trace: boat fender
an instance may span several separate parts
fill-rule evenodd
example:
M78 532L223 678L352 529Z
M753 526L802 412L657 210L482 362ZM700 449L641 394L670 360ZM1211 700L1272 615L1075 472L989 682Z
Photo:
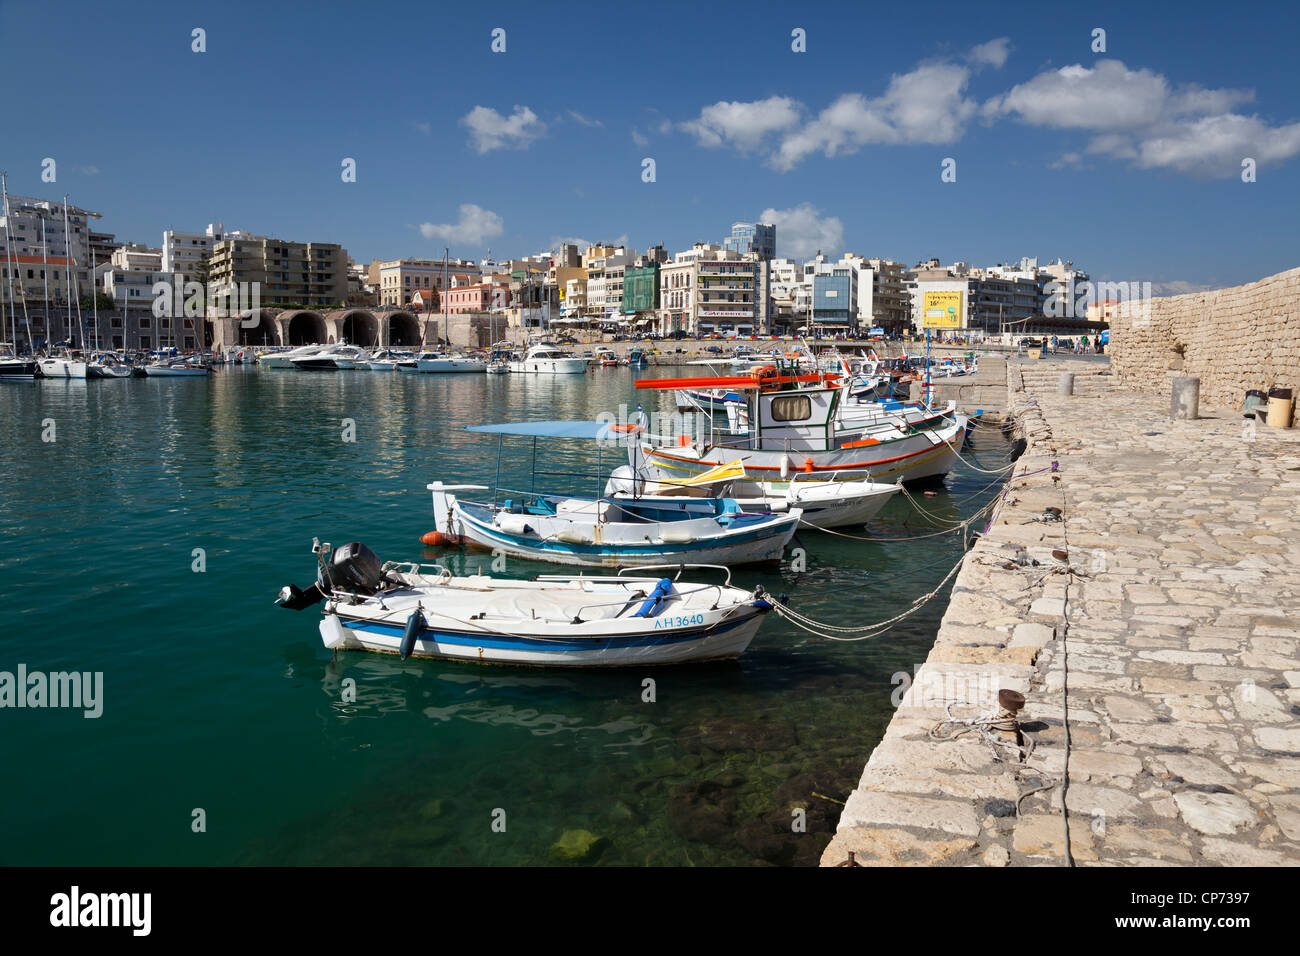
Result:
M416 639L424 624L423 615L418 603L417 609L412 612L406 623L399 649L400 658L403 662L409 657L414 647Z
M782 480L788 479L791 469L791 461L788 455L783 455L780 464L780 473Z
M652 616L671 593L673 586L672 580L668 578L661 578L641 606L632 616L642 618Z
M523 516L506 514L500 511L496 516L495 523L499 529L509 534L521 535L530 533L532 530Z
M661 535L661 539L664 543L679 544L690 544L697 540L695 535L688 532L677 530L665 530Z
M457 546L461 544L461 537L455 534L436 531L432 531L422 536L420 540L425 546L432 547Z

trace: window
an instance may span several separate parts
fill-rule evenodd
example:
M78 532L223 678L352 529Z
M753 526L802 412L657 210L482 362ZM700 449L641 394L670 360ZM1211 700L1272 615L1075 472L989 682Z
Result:
M774 398L771 403L771 417L774 422L782 422L803 421L811 418L811 400L809 396L792 395Z

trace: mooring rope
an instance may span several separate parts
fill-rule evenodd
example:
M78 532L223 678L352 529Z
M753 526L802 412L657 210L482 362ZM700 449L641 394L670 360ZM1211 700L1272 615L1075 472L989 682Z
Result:
M820 622L797 611L769 595L766 599L780 616L806 632L828 640L840 642L856 642L877 637L889 630L893 625L911 616L938 594L960 569L965 558L964 554L934 589L918 597L908 609L884 621L851 627L843 627ZM837 636L854 634L858 636Z

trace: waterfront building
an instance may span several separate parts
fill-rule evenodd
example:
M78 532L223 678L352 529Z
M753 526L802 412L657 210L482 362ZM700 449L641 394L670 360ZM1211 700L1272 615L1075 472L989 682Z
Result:
M301 242L257 236L241 235L236 237L228 236L215 242L209 264L209 281L215 290L208 307L219 307L243 285L258 283L261 305L298 304L310 308L343 306L347 298L347 254L343 247L335 243Z
M657 257L650 255L641 255L625 268L620 307L621 314L630 320L636 328L641 329L653 324L659 301L660 262Z
M8 232L12 239L14 248L9 250L4 210L0 207L0 257L9 254L41 257L43 251L47 259L56 257L72 259L73 283L73 296L78 297L91 287L89 220L102 218L100 214L58 201L47 200L10 194ZM67 288L60 288L58 301L66 301ZM51 302L55 301L53 282L50 283ZM66 287L66 267L61 267ZM65 236L65 215L68 230Z
M449 314L474 313L484 313L508 308L511 304L511 291L508 284L502 283L483 282L474 284L454 285L445 294L446 300L442 310Z
M471 260L452 258L447 260L406 258L397 260L372 262L367 271L371 282L376 285L380 305L402 307L409 306L415 291L433 289L441 291L450 286L471 284L480 281L484 274L481 266Z
M741 335L751 335L756 329L758 309L755 287L759 285L758 259L751 253L738 257L716 244L697 243L689 250L679 253L660 267L660 302L657 320L659 332L665 335L680 331L696 335L734 332Z

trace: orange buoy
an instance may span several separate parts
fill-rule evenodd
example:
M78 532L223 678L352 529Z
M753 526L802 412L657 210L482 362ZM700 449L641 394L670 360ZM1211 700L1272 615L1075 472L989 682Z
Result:
M433 531L422 535L421 541L424 545L432 547L452 546L459 543L458 536L447 534L437 531Z

